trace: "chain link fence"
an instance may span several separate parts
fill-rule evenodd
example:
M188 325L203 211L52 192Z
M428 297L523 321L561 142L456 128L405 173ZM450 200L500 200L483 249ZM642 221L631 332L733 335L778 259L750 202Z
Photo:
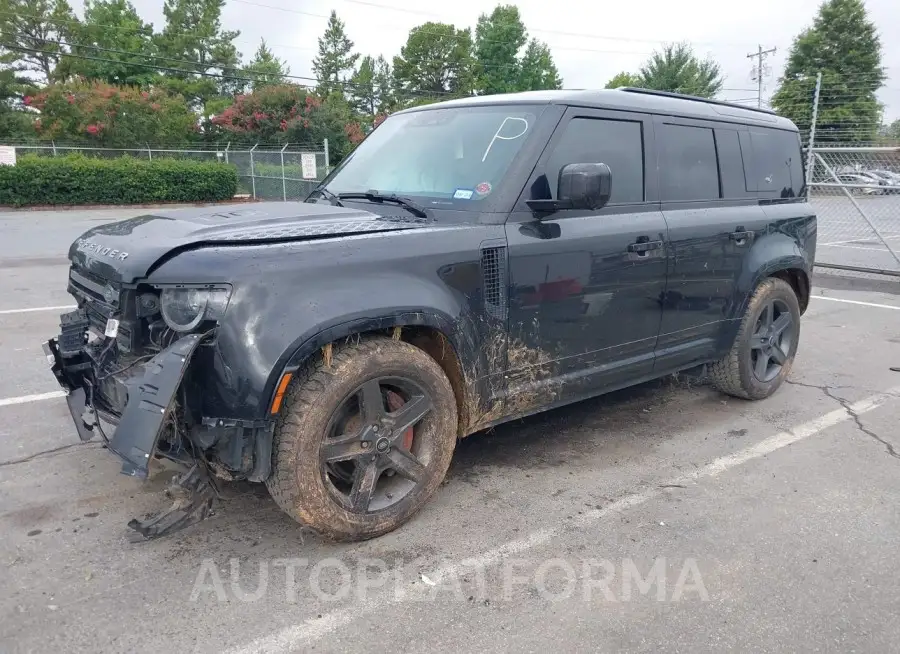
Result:
M813 147L808 161L809 197L818 215L818 241L816 264L820 269L900 277L900 147Z
M17 157L28 154L43 156L62 156L73 153L100 158L116 158L126 156L150 160L164 158L210 162L218 162L235 166L238 172L239 182L238 194L262 200L304 200L312 190L329 172L329 158L327 138L322 144L314 146L291 145L277 146L266 146L256 145L233 148L229 145L202 147L198 146L174 147L99 148L73 145L41 144L4 144L15 148Z

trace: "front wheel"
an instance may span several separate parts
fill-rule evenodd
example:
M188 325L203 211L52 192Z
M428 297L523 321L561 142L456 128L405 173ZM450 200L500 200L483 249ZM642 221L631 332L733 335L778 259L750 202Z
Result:
M735 340L728 354L711 366L712 384L722 392L742 399L757 400L767 398L779 388L790 372L798 347L800 331L800 312L798 299L792 287L781 279L767 278L759 285L750 300Z
M277 504L300 523L333 540L364 540L392 531L408 520L429 499L446 475L455 446L457 431L456 399L444 371L427 353L408 343L377 337L335 347L330 363L320 359L298 373L287 394L275 432L273 475L266 484Z

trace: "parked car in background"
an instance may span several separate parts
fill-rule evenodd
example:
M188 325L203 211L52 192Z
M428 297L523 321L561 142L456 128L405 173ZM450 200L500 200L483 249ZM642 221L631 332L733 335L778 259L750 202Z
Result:
M847 173L845 172L838 175L841 184L843 184L851 194L858 195L880 195L886 192L883 187L887 185L881 179L862 172Z
M869 175L879 180L886 187L885 192L889 194L896 194L900 193L900 174L894 173L890 171L879 169L874 170L868 170L864 172Z

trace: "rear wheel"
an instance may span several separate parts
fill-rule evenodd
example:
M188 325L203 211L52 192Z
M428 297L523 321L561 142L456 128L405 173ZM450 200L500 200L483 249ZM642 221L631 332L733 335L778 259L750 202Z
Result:
M712 365L711 374L713 384L724 393L745 399L756 400L763 399L773 394L781 385L790 372L798 348L800 329L800 312L798 299L792 287L781 279L768 278L759 285L750 300L732 348L725 357Z
M446 475L455 445L457 430L456 402L451 386L442 369L428 354L408 343L377 337L335 348L330 366L320 360L299 373L287 394L275 433L274 472L266 486L279 506L299 522L334 540L362 540L382 535L402 525L429 499Z

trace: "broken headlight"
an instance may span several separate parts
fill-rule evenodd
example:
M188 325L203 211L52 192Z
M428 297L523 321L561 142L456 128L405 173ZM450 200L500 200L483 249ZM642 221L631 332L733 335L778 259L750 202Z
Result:
M165 323L170 328L179 332L191 332L204 322L217 321L223 317L230 297L230 290L223 288L164 288L160 295L160 310Z

